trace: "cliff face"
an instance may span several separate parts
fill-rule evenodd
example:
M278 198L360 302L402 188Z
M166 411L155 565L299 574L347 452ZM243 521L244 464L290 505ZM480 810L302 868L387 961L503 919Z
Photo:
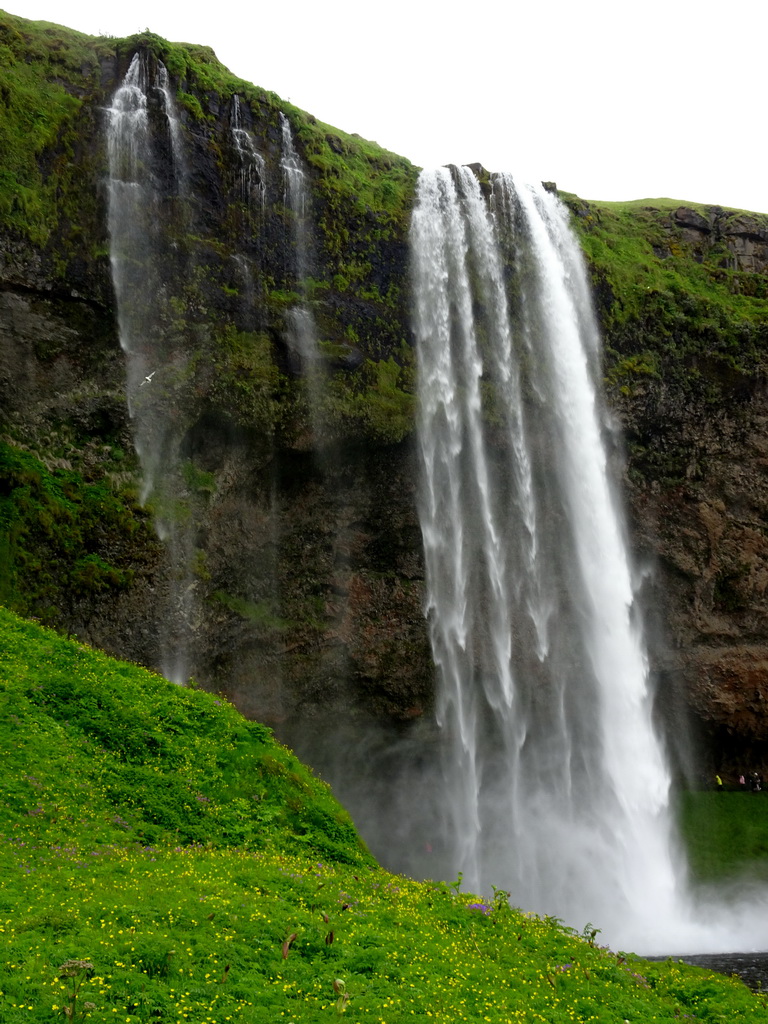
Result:
M6 216L0 242L0 402L3 430L3 599L21 611L58 624L105 649L227 692L250 715L275 724L343 707L347 714L409 720L422 714L432 700L432 670L421 606L421 553L414 498L412 361L406 307L408 210L417 171L405 160L331 128L227 73L204 48L172 46L149 35L110 44L2 15L4 131L9 159L0 194ZM132 391L118 325L136 311L119 310L110 270L108 107L137 52L151 83L165 66L173 84L173 113L184 141L182 168L170 163L169 116L155 87L147 92L154 202L161 231L144 223L137 305L153 303L137 347L152 381ZM139 501L142 470L133 451L138 428L160 475L144 509ZM307 184L306 209L290 204L286 131ZM297 314L311 313L316 349L307 363L295 327ZM45 139L25 139L30 96L46 126Z
M766 639L767 523L765 374L768 339L768 218L714 207L691 208L663 200L597 209L574 201L575 222L591 260L596 299L607 345L607 394L623 425L627 449L627 479L632 535L640 562L652 570L647 584L652 660L661 681L661 694L674 694L690 708L704 746L727 765L762 763L765 756Z
M330 746L379 721L408 733L433 705L433 673L423 613L423 567L415 498L417 472L413 433L413 358L409 323L407 237L416 171L407 161L323 124L225 71L205 47L175 46L150 35L108 42L0 14L0 214L0 599L26 614L40 616L113 653L184 675L228 694L247 714L274 724L289 738L312 721ZM764 372L768 347L768 217L671 203L587 204L566 196L588 257L606 342L606 391L625 429L631 529L639 561L653 570L646 583L654 668L672 714L688 703L719 758L760 763L768 734L761 703L768 697L766 618L768 486ZM143 388L127 374L109 259L107 109L137 51L150 78L166 67L186 165L169 171L169 114L150 90L148 102L155 127L155 199L162 228L150 267L155 315L133 354L153 377ZM134 441L138 422L157 457L159 481L144 508ZM291 205L287 174L286 123L308 191L305 211ZM297 323L311 316L316 346L309 359Z

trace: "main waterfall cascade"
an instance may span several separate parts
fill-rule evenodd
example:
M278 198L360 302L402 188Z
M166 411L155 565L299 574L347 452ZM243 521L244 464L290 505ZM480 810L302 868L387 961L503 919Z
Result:
M445 812L441 857L461 873L467 890L489 893L492 885L509 891L514 903L580 927L594 921L612 946L662 952L745 943L733 918L710 932L689 897L684 857L678 846L670 814L670 774L654 722L648 668L622 520L612 486L605 441L611 430L598 396L599 346L583 265L562 204L542 187L518 186L509 174L492 176L489 204L469 167L422 172L412 226L414 323L418 352L422 481L420 507L427 576L426 610L439 683L438 712L442 736L443 784L437 798Z

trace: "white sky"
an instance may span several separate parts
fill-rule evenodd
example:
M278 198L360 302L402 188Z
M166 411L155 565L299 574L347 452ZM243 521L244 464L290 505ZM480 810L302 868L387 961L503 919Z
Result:
M194 0L129 0L128 4L90 0L3 0L10 14L62 24L92 34L129 35L147 28L170 40L209 44L232 73L272 91L332 125L373 140L423 166L480 161L489 169L519 171L531 179L553 180L563 189L590 199L619 200L660 196L768 212L768 74L764 52L768 33L768 1L757 0L649 0L631 4L616 0L530 0L524 5L511 0L486 0L452 7L447 0L388 0L374 5L361 0L275 0L236 4Z

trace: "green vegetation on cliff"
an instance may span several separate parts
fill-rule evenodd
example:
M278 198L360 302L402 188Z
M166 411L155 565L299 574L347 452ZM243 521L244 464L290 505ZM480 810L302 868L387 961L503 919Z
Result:
M45 244L62 217L61 202L63 196L66 207L76 183L73 162L78 119L84 90L94 89L99 57L109 52L106 45L74 31L42 22L28 22L0 11L0 151L2 158L0 169L0 215L7 226L38 244Z
M649 200L626 203L586 203L572 198L573 221L592 269L599 309L608 340L609 382L622 384L622 377L659 371L662 363L672 372L673 365L691 380L709 375L714 386L720 378L753 373L768 348L768 329L765 322L768 275L754 268L755 260L746 250L741 258L734 250L734 240L764 234L764 244L768 244L768 217L712 208L692 208L671 200Z
M105 162L102 114L133 53L140 49L166 65L192 153L193 173L219 189L214 230L199 219L209 198L193 197L197 236L185 228L175 243L192 256L197 275L212 285L202 300L197 279L177 301L177 322L168 325L170 333L189 347L192 323L200 336L216 339L223 324L241 330L239 283L232 277L232 260L245 227L264 236L250 258L262 261L256 301L266 312L260 331L274 343L285 331L282 317L303 289L313 310L322 342L331 349L358 350L368 362L404 364L405 371L393 385L391 372L376 364L361 375L327 360L333 398L323 420L374 444L403 438L413 401L405 351L406 239L417 169L403 158L328 125L228 71L207 46L169 42L147 31L123 40L96 39L47 23L31 22L0 12L0 207L8 230L48 250L51 272L66 281L84 259L106 271L103 181ZM677 400L711 403L748 393L762 372L768 338L765 314L767 275L749 253L768 239L766 218L710 207L687 207L670 200L591 204L568 196L577 229L590 263L607 344L607 382L618 403L640 391L654 400L664 388ZM283 207L280 160L280 115L287 117L308 172L315 236L308 281L290 280L282 250L291 212ZM228 110L237 95L272 182L269 214L247 212L242 196L224 195L233 175ZM642 431L634 443L636 471L677 479L685 456L670 451L666 465L654 464L653 445ZM283 419L304 415L297 390L283 387L282 404L295 406ZM247 377L236 384L238 416L252 406ZM257 395L258 416L265 410Z
M322 345L354 359L325 359L323 371L334 381L334 406L325 418L330 425L339 409L345 429L371 440L399 439L405 432L402 413L412 400L401 379L395 393L391 372L372 370L355 380L354 363L399 360L407 333L402 302L406 277L406 240L417 171L407 160L365 140L322 123L273 94L230 73L207 46L169 42L148 31L123 39L92 38L48 23L32 22L0 12L0 208L7 240L0 247L0 264L9 241L11 274L32 263L58 287L98 290L100 300L110 301L105 179L107 172L104 111L137 50L166 66L180 117L191 186L184 194L166 196L164 268L167 308L161 325L167 352L182 351L189 368L221 338L235 331L269 339L275 371L290 361L285 316L301 298L310 305ZM281 117L287 118L309 181L312 222L304 281L296 281L290 243L292 212L285 204ZM236 183L243 174L231 133L234 100L263 163L261 210L254 209ZM254 428L261 427L266 408L245 374L231 388L239 421L255 408ZM280 386L285 420L303 417L300 389ZM244 266L254 278L243 291ZM364 407L368 398L378 411L370 417ZM386 402L382 402L381 377L386 377Z
M107 644L134 610L143 623L162 599L168 556L152 531L151 516L194 528L222 490L216 445L237 440L263 470L287 451L349 443L356 448L395 444L413 431L413 372L405 309L407 233L417 168L373 143L331 127L227 70L207 46L169 42L148 31L125 39L99 38L0 12L0 287L11 291L0 325L0 342L11 341L0 374L0 599L22 613ZM162 138L154 154L161 236L147 250L148 287L130 295L138 310L160 295L140 334L158 372L150 388L130 396L131 414L153 416L153 441L171 455L150 509L141 509L130 491L136 480L135 423L130 423L109 256L107 109L136 52L144 54L150 78L159 60L168 70L188 172L182 188L173 176ZM308 249L304 280L298 280L292 210L285 200L282 117L287 117L309 186ZM292 346L290 316L302 304L311 311L318 335L320 403ZM232 135L234 109L264 164L254 195L243 189L243 169ZM132 656L157 662L157 637L128 645ZM189 556L202 577L203 554ZM152 593L140 608L138 595L146 585ZM118 467L112 455L130 451Z
M187 1020L202 1024L283 1020L309 1024L346 1014L350 1020L387 1024L409 1021L571 1024L575 1021L676 1021L687 1016L709 1022L768 1021L766 1002L735 981L672 962L650 963L597 946L591 923L579 937L552 919L542 920L510 908L501 892L488 902L456 891L458 886L410 881L377 869L329 791L261 726L243 720L224 700L199 691L179 688L134 666L114 661L0 609L0 741L6 753L0 788L0 1010L4 1024L69 1020L145 1024L160 1020Z
M575 197L564 196L574 214L574 224L589 260L611 286L617 301L613 316L619 323L641 313L647 291L678 295L684 292L722 308L736 319L755 319L764 308L761 301L768 298L768 282L765 275L749 268L746 254L740 260L727 243L729 238L768 230L768 217L744 212L713 207L692 206L670 199L642 200L627 202L586 202Z
M50 470L32 454L0 441L0 601L23 614L30 614L46 622L69 625L74 618L92 615L94 603L104 591L118 592L130 586L157 546L147 515L125 496L119 497L105 482L87 483L79 473L65 469Z
M114 45L110 40L95 38L46 22L32 22L0 11L0 225L0 270L6 257L12 277L35 268L34 275L83 291L86 278L91 289L102 289L107 278L107 253L105 219L104 148L92 143L101 133L104 121L103 70L113 58Z
M605 340L606 383L610 399L623 411L631 455L630 473L637 479L676 484L690 476L693 460L691 442L681 424L685 416L699 421L705 410L726 406L736 410L753 395L768 366L768 216L713 207L691 206L665 199L620 203L596 203L565 196L590 267L597 308Z

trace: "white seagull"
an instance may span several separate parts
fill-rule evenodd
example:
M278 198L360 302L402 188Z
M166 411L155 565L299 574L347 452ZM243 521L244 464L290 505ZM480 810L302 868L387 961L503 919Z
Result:
M145 376L143 380L140 382L140 386L143 386L144 384L151 383L152 379L156 372L157 371L152 371L149 375Z

